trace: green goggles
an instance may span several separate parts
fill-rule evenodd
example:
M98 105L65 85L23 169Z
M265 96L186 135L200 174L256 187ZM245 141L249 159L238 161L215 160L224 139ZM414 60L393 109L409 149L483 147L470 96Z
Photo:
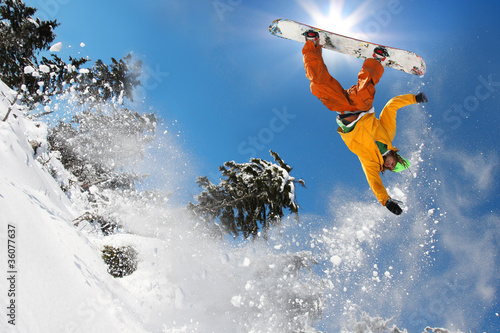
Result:
M405 170L409 168L410 166L410 162L406 159L402 157L401 158L406 162L406 166L405 166L399 162L398 162L393 170L390 171L396 172L400 172Z

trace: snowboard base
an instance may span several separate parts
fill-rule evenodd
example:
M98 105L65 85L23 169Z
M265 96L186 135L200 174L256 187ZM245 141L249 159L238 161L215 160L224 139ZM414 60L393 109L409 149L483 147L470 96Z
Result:
M421 76L426 72L426 66L424 60L419 56L413 52L373 43L364 41L330 32L291 20L285 19L277 19L270 24L269 31L275 36L300 42L305 42L304 33L311 29L319 33L319 42L323 48L362 59L373 58L373 53L376 47L383 47L387 51L388 55L381 63L385 66L399 70L411 74Z

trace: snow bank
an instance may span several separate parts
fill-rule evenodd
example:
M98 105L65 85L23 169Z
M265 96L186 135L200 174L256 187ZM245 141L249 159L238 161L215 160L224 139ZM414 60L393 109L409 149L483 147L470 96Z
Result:
M1 308L5 309L13 303L15 308L11 319L15 326L6 321L5 314L0 322L0 331L5 332L98 332L110 331L139 332L143 331L131 310L134 298L108 274L97 248L83 235L78 233L70 223L79 213L54 180L34 158L34 152L26 136L36 136L43 124L24 119L21 108L16 108L8 122L0 122L0 210L2 214L0 226L1 243L5 245L0 250L3 273L7 273L14 283L9 285L1 283ZM11 268L7 266L7 238L11 246L9 253L14 254ZM4 99L0 105L0 116L4 116L10 104ZM5 96L13 96L12 92L2 84L1 91Z
M4 310L12 301L14 305L12 324L5 320L0 321L0 331L7 332L228 332L264 331L287 332L308 327L307 332L316 332L311 326L321 311L320 286L307 272L313 261L308 253L281 254L259 242L246 244L238 247L210 238L205 230L185 216L182 209L135 199L116 198L112 192L98 193L109 198L108 212L121 223L125 232L105 238L85 222L75 226L73 221L85 212L84 200L79 200L77 193L73 193L70 198L58 188L67 176L47 153L45 124L24 118L22 107L16 106L8 121L0 123L0 208L2 214L0 228L2 245L11 237L15 244L15 261L12 268L6 267L7 260L2 260L2 272L13 271L12 296L2 298L0 305ZM138 269L131 275L117 280L109 275L100 254L104 245L118 246L133 246L139 253ZM63 178L57 181L47 172L46 163L56 166L55 174ZM0 116L6 114L9 104L5 99L0 107ZM0 295L8 295L7 284L1 283ZM7 248L1 247L0 258L7 259ZM4 95L13 98L13 93L2 85ZM31 142L38 148L36 160Z

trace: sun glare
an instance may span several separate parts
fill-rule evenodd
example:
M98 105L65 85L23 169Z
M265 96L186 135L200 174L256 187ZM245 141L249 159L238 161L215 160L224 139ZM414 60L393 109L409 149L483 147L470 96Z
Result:
M308 0L296 0L297 3L309 14L312 19L312 22L303 22L321 29L340 34L352 37L357 37L353 29L356 25L362 22L368 16L366 6L369 4L370 0L365 1L351 13L347 16L343 18L342 14L344 9L345 1L343 0L330 0L330 8L320 8L314 1Z

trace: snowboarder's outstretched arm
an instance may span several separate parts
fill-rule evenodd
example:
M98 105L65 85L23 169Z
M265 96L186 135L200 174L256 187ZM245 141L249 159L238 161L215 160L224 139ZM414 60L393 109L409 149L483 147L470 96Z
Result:
M390 198L382 181L380 176L381 168L377 162L373 161L368 161L359 159L360 161L370 187L379 202L385 207L386 203Z
M375 157L367 155L362 159L360 158L361 163L370 187L380 203L388 208L393 213L397 215L401 214L402 210L396 201L391 199L386 190L381 180L380 173L382 166L377 162ZM427 101L425 94L420 92L417 95L409 94L397 96L391 99L384 108L380 116L379 122L387 134L387 138L391 143L396 134L396 119L397 111L404 106L416 103L426 103Z
M392 199L388 194L382 182L378 168L377 163L364 163L361 161L363 169L367 178L369 184L373 192L381 204L385 206L391 212L396 215L401 215L402 211L401 207L398 205L397 201Z
M388 101L382 111L379 117L380 123L385 129L387 131L389 138L392 143L396 134L396 121L397 111L404 106L417 103L415 95L411 94L397 96Z

